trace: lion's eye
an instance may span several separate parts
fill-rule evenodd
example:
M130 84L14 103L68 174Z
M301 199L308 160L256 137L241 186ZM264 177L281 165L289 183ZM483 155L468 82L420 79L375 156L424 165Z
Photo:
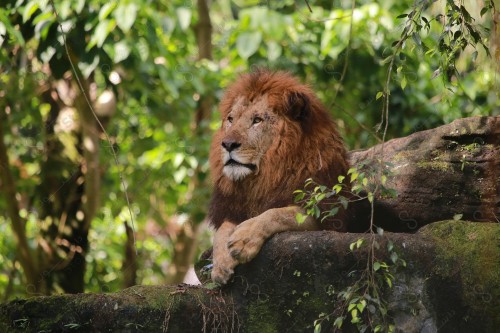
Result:
M231 123L233 122L233 117L232 116L228 116L227 119L228 122Z
M253 120L253 124L261 123L263 120L263 119L259 117L255 117Z

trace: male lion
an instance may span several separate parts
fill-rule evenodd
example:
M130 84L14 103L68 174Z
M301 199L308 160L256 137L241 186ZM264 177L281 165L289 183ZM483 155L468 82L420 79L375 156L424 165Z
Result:
M293 191L302 188L306 179L311 178L318 183L331 186L336 183L339 175L346 174L348 166L345 147L333 121L311 89L286 72L273 72L265 70L259 70L254 73L243 75L227 89L220 105L222 126L214 136L210 152L210 163L214 188L209 211L209 220L216 230L213 247L213 260L212 281L222 284L227 283L236 265L250 261L260 250L265 240L274 234L285 231L330 229L346 231L346 223L318 222L309 216L303 224L296 223L296 214L304 211L293 202Z

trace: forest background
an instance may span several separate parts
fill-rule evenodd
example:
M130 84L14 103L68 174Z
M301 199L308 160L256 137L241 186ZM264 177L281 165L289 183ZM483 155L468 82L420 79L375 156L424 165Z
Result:
M109 292L137 284L181 283L196 257L210 246L211 232L204 223L210 192L208 154L211 135L220 124L216 107L225 87L241 74L259 67L288 70L311 86L332 113L349 150L369 147L382 141L381 127L388 125L386 139L404 136L464 117L499 114L499 16L492 1L476 0L439 1L387 0L282 1L224 0L217 1L193 0L159 2L148 0L5 0L0 10L0 300L63 292Z

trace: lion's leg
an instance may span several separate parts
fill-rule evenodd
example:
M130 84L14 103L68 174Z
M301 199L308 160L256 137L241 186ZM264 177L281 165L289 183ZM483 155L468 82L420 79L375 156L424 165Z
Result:
M244 263L249 261L257 255L266 239L277 233L285 231L296 231L319 230L318 223L309 215L303 223L298 224L295 217L298 212L304 214L303 209L297 206L286 207L271 209L238 225L230 237L227 245L229 249L229 253L240 263Z
M238 262L230 255L227 246L228 241L230 236L236 228L235 224L226 221L219 227L214 236L213 249L213 267L211 275L213 281L220 284L226 284L230 277L231 277Z

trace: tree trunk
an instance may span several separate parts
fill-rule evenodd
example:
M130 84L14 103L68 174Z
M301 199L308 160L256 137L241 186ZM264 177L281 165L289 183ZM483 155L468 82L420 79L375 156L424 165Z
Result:
M134 232L127 222L124 222L127 238L126 237L125 254L125 258L123 263L122 270L124 278L124 287L127 288L136 285L137 275L137 258L133 232Z
M197 237L199 226L203 219L199 217L206 215L200 205L194 204L189 220L183 224L175 238L175 242L171 267L166 278L167 283L181 283L193 262L197 242ZM209 13L209 9L207 0L198 0L197 5L199 20L198 24L194 27L199 53L199 60L204 59L212 60L212 26ZM200 138L209 134L207 124L210 119L214 98L210 95L200 97L193 125L195 139ZM205 181L206 177L200 167L196 167L186 199L195 203L203 201L199 199L206 194L202 189L208 185Z
M17 257L24 271L26 279L27 285L37 292L40 290L40 278L36 263L33 260L33 251L29 247L25 229L25 222L21 217L19 213L18 197L14 178L10 170L10 165L6 146L4 140L3 126L6 122L5 108L1 108L0 119L0 187L5 195L7 206L7 212L11 222L12 228L16 243Z

